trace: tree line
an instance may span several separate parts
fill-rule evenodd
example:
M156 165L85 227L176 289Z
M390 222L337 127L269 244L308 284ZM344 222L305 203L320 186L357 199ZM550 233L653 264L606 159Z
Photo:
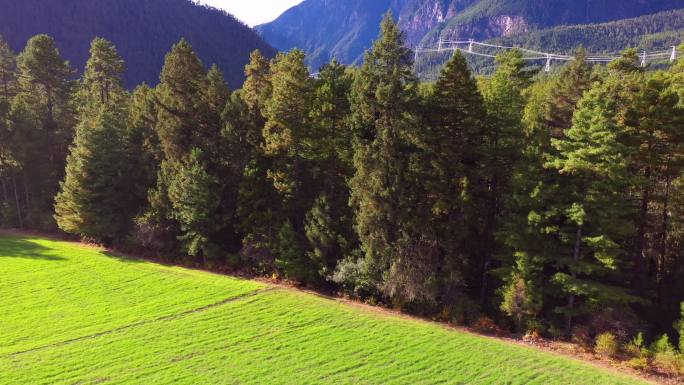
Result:
M413 69L413 56L396 24L389 15L360 68L348 68L334 61L322 67L314 79L305 63L305 54L297 49L268 60L257 51L251 55L243 88L230 92L218 67L205 68L186 41L181 41L167 54L157 87L142 85L130 92L122 86L123 62L112 43L96 37L83 76L78 80L48 35L34 36L16 58L5 42L0 42L0 215L2 226L62 231L120 249L144 251L208 267L222 266L280 277L451 322L470 325L486 314L505 328L559 337L610 331L625 339L643 330L648 335L673 331L684 289L684 60L663 71L642 69L635 49L606 67L586 65L583 51L557 74L540 74L526 67L519 51L499 55L493 76L476 79L462 54L456 52L434 83L419 83Z

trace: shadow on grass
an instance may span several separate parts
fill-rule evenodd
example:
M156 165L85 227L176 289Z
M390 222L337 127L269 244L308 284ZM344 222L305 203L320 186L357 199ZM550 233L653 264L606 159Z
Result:
M55 250L40 245L36 243L29 238L9 236L0 236L0 259L5 258L16 258L53 261L61 261L67 259L55 254Z
M134 257L124 255L116 252L108 251L100 251L103 256L117 260L126 264L140 264L149 263L149 261L142 259Z

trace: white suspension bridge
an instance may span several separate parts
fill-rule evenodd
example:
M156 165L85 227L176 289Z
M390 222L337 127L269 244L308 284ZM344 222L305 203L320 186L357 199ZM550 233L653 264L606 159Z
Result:
M465 54L475 56L491 58L497 57L492 51L504 51L516 49L523 53L523 60L530 61L545 61L545 71L550 73L553 62L563 62L575 60L575 57L566 55L539 51L520 47L507 46L485 43L470 39L468 40L439 40L437 47L417 47L414 49L416 62L420 54L425 53L438 53L459 51ZM645 67L650 61L659 60L668 60L672 62L676 60L678 56L677 47L673 45L672 49L648 52L646 51L641 52L640 57L641 65ZM592 63L608 63L616 60L620 58L619 54L610 54L606 55L586 55L585 61Z

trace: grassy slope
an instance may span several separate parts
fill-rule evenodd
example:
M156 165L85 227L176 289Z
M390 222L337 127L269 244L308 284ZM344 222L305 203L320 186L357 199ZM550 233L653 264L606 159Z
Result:
M0 237L0 374L0 384L87 383L290 384L313 383L342 384L431 384L435 383L502 384L639 384L637 380L617 375L580 362L491 339L452 331L438 325L352 306L312 295L204 273L109 257L96 250L65 243L32 238Z

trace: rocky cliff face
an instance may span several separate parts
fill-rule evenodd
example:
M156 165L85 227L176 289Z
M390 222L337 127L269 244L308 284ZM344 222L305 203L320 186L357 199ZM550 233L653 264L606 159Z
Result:
M352 63L359 60L378 34L378 25L384 13L391 10L406 35L408 44L412 46L431 44L441 39L485 39L509 36L555 26L596 23L622 19L655 13L663 10L684 8L684 0L362 0L306 0L273 22L257 27L263 37L277 48L285 51L298 46L310 54L310 62L314 68L334 57L346 63Z
M400 1L396 0L392 7L399 24L406 34L409 42L413 44L419 43L425 35L429 31L443 23L455 15L457 11L457 1L441 0L424 1L422 0L406 0Z

